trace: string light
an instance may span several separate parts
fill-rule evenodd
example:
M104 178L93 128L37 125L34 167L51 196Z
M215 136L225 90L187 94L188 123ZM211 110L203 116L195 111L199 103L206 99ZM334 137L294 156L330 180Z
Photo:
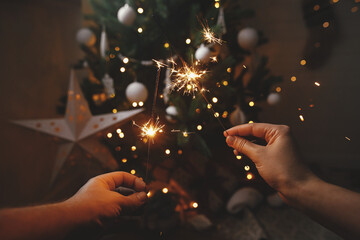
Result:
M356 6L355 6L351 8L351 12L354 13L358 11L358 7Z
M144 104L141 100L138 104L141 108Z
M303 122L304 122L304 118L303 115L299 115L300 120Z
M122 131L119 127L116 131L119 135Z
M318 11L320 8L320 6L318 4L314 6L313 9L314 11Z
M223 118L227 118L228 114L227 110L226 112L225 110L222 115Z
M120 70L121 72L125 72L126 68L125 70L125 67L121 67Z
M126 137L125 136L123 132L121 132L120 134L119 132L119 137L122 138Z
M126 163L127 161L126 157L125 159L124 157L122 160L123 163Z
M241 155L237 155L236 157L239 161L240 159L241 161L242 157Z
M210 109L212 108L212 104L207 104L207 108Z
M219 113L217 112L215 112L214 115L217 119L219 117Z
M222 83L224 86L228 86L228 81L224 80L223 82L222 80Z
M307 60L303 59L300 61L300 63L302 66L306 65L306 61Z
M130 172L130 173L134 175L136 172L133 168Z
M249 172L246 176L247 179L249 180L253 179L253 175L250 173Z
M190 205L194 208L198 208L198 203L196 202L194 202Z
M314 104L310 104L309 107L312 108L314 107Z
M352 140L350 138L345 136L345 140L346 138L349 142L350 141Z
M112 138L112 133L107 133L107 137L110 138Z
M142 33L143 31L143 29L141 27L137 29L138 33Z
M169 43L165 42L167 43L164 43L164 48L169 48L170 44L169 46Z
M147 197L150 197L152 194L150 190L147 194Z
M180 148L178 151L178 155L182 155L183 153L183 152Z
M330 27L329 26L329 21L328 23L327 21L323 23L323 27L326 28Z
M276 89L276 92L280 93L278 92L281 92L282 89L280 88L282 87L276 87L275 91Z
M141 14L144 12L143 8L138 8L137 11L140 15Z
M251 120L247 123L253 123L255 122Z
M318 82L314 82L315 85L319 87L320 85L320 83Z
M123 63L126 64L130 61L129 60L126 56L123 60Z
M252 107L256 104L252 101L250 101L249 104L250 107Z
M230 73L231 73L232 69L231 68L227 68L227 72Z
M117 109L115 107L112 111L113 113L117 113Z
M214 6L216 7L214 8L219 8L220 7L220 3L219 2L215 2Z
M115 51L119 51L120 49L121 48L117 46L113 49L115 49Z
M201 131L202 130L202 126L201 125L197 125L197 130Z
M115 55L111 53L110 56L111 59L115 58Z
M219 100L215 97L212 98L213 103L217 103L218 101Z
M244 166L245 171L249 171L250 170L250 166L246 165L247 166Z
M188 38L185 40L186 44L190 44L191 43L191 39L189 38Z
M298 79L294 76L293 76L290 78L292 82L294 82Z
M115 149L115 151L121 151L121 147L119 146L118 145Z
M171 153L169 149L166 149L165 152L166 155L169 155Z
M133 102L132 105L133 107L137 107L137 102Z
M131 149L132 151L136 151L136 146L132 146Z
M186 137L188 137L188 133L187 132L183 132L183 136Z
M168 191L168 187L167 189L166 187L162 189L162 191L164 194L168 193L169 189Z

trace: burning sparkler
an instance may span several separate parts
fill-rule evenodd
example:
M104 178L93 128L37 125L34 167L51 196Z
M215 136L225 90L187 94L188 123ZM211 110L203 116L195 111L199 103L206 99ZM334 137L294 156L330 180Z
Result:
M137 126L141 131L140 136L152 139L160 132L160 133L163 132L163 129L165 125L161 125L158 117L155 122L151 121L153 120L151 119L147 122L141 126L135 123L137 122L133 121L133 125Z
M224 41L220 39L215 37L215 33L211 30L207 23L202 23L200 22L203 28L203 37L206 42L211 43L216 43L221 45L223 42Z

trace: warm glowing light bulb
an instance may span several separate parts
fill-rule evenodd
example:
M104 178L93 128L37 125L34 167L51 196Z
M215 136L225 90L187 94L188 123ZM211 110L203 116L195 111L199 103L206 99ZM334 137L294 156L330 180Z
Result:
M185 42L187 43L185 44L190 44L191 43L191 39L189 38L187 38Z
M326 28L330 27L329 26L329 21L328 23L327 21L323 23L323 27Z
M136 172L133 168L130 172L130 173L134 175Z
M303 59L300 61L300 63L302 66L306 65L306 61L307 60Z
M303 122L304 122L304 118L303 115L299 115L300 120Z
M219 117L219 113L217 112L215 112L214 115L217 119Z
M110 138L112 138L112 133L107 133L107 137Z
M315 5L314 5L313 9L314 11L318 11L320 8L321 7L317 4Z
M212 108L212 105L211 104L207 104L207 108L210 109Z
M229 85L228 84L228 81L225 80L221 83L225 86Z
M143 8L138 8L137 11L140 15L141 14L144 12Z
M252 107L256 104L252 101L250 101L249 104L250 107Z
M119 135L122 131L119 127L116 131Z
M186 137L188 137L188 133L187 132L183 132L183 136Z
M166 194L167 192L168 194L169 189L168 191L168 187L167 189L166 187L162 189L162 192Z
M232 69L231 68L227 68L227 72L230 73L231 73Z
M201 125L197 125L197 130L201 131L202 130L202 126Z
M113 113L117 113L117 109L114 108L112 111Z
M247 166L244 166L245 171L249 171L250 170L250 166L246 165Z
M194 202L191 204L193 208L197 208L198 207L198 203L196 202Z
M126 157L125 159L124 157L122 160L123 163L126 163L127 161Z
M219 100L215 97L212 98L213 103L217 103L218 101Z
M120 50L120 46L119 48L118 46L114 48L116 50L114 51L119 51Z
M167 43L164 43L164 48L169 48L170 44L169 46L169 43L165 42Z
M247 123L253 123L255 122L251 120Z
M214 6L216 7L214 8L219 8L220 7L220 3L219 2L215 2Z
M183 152L180 148L178 151L179 156L180 155L184 154L183 153Z
M122 131L119 135L120 138L124 138L125 136L123 132Z
M241 155L237 155L236 157L239 161L240 159L241 161L242 157Z
M129 59L125 57L123 60L123 63L127 64L129 61Z
M227 118L228 114L227 110L226 112L225 110L222 115L223 118Z
M165 152L166 155L169 155L170 154L170 150L168 149L166 149Z
M137 29L138 33L142 33L143 31L143 29L141 27Z
M295 82L297 80L295 76L293 76L290 78L292 82Z
M138 104L140 107L144 105L144 104L141 100Z
M152 194L150 190L147 194L147 197L150 197Z
M126 68L125 70L125 67L121 67L120 70L121 72L125 72Z
M275 91L276 89L276 92L281 92L282 88L281 90L281 87L276 87Z
M137 107L137 102L133 102L132 105L133 107Z
M249 180L253 179L253 175L250 173L249 172L246 176L248 180Z
M132 151L136 151L136 146L132 146L131 149Z
M320 83L319 82L315 82L314 84L319 87L320 85Z

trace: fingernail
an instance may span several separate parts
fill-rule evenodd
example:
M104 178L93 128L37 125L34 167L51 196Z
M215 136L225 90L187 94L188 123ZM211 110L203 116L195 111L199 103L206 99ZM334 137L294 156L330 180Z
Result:
M141 193L137 193L137 197L141 202L142 200L142 202L146 200L147 196L145 192L139 192Z
M235 141L235 137L231 136L228 136L226 139L227 144L229 145L233 145L234 141Z
M138 177L135 181L137 182L135 184L140 187L140 188L145 189L145 185L146 185L144 181L143 181L139 178Z
M225 130L223 133L226 138L227 136L227 132Z

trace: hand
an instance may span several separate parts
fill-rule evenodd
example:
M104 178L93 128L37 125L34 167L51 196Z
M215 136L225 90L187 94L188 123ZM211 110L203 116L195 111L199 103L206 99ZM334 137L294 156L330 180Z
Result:
M298 186L305 181L315 177L307 167L301 163L290 133L290 128L286 126L258 123L254 123L236 126L224 132L227 144L234 149L234 154L237 155L240 153L247 155L255 164L262 178L272 187L281 193L284 198L284 194L288 190ZM249 141L240 136L253 136L267 140L267 146L262 146Z
M86 219L92 222L94 221L103 226L103 220L115 218L121 215L125 209L125 211L130 211L135 209L142 205L147 199L145 183L139 178L126 172L112 172L95 177L91 179L72 197L66 201L70 205L81 211L80 215L82 214L87 216ZM116 188L122 186L134 189L136 192L129 196L125 196L115 191Z

